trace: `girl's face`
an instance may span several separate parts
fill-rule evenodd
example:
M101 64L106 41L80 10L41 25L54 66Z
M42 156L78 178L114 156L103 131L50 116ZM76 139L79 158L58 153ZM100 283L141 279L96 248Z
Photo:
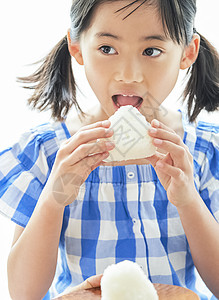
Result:
M183 54L183 48L165 36L161 20L155 7L143 5L125 19L124 18L139 5L139 2L126 9L116 13L115 12L130 1L115 1L109 3L101 4L96 10L93 17L91 25L88 30L82 33L79 44L86 75L90 85L99 100L105 113L110 116L117 110L119 106L130 104L137 107L141 113L149 119L155 115L160 105L172 90L177 80Z

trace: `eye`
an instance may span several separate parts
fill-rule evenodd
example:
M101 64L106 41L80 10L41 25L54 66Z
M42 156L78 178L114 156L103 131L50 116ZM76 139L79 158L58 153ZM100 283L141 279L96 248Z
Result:
M105 46L102 46L98 49L104 54L108 54L109 55L116 54L116 50L113 48L109 46L103 45Z
M162 52L162 51L156 48L148 48L146 49L145 49L143 53L147 56L154 57L158 57Z

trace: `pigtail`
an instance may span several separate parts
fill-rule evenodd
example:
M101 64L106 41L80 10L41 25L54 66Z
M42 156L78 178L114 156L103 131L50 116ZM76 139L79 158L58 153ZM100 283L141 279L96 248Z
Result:
M72 70L71 57L68 48L67 37L65 36L52 50L44 59L39 62L43 62L39 69L31 75L27 77L19 77L18 82L27 83L31 85L23 88L34 89L33 95L28 99L28 103L34 108L36 108L42 111L49 108L52 112L52 117L60 121L64 119L72 105L75 105L76 109L83 113L76 99L76 85Z
M219 59L217 51L203 36L199 34L201 39L200 44L200 49L198 57L195 63L190 68L187 73L191 72L190 77L185 90L184 95L184 99L188 99L188 114L190 122L194 122L199 113L204 109L209 112L217 110L219 105Z

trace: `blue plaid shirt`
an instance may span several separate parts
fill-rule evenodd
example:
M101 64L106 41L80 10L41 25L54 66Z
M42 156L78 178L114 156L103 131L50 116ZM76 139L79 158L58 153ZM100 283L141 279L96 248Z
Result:
M141 266L152 282L179 285L193 290L203 299L216 299L205 286L200 284L194 265L187 240L176 208L168 201L166 193L151 165L129 165L125 166L101 166L93 171L82 186L76 200L65 209L59 247L58 263L54 281L45 299L49 299L62 292L70 285L76 285L92 275L102 273L108 265L119 262L126 259L135 261ZM71 137L64 123L48 123L37 127L22 135L20 141L13 146L0 153L0 211L16 223L24 227L27 225L38 199L51 171L57 151L61 143ZM219 221L219 126L201 122L197 126L189 124L183 116L184 136L184 142L189 148L194 158L194 180L203 200L215 218Z

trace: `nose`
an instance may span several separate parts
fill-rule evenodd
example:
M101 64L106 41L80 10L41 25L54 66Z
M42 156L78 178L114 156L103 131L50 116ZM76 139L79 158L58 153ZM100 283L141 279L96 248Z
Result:
M128 83L135 83L133 82L139 83L143 81L143 76L142 67L139 62L138 62L132 58L133 59L129 58L129 59L124 60L117 64L117 67L115 75L115 80L118 81Z

